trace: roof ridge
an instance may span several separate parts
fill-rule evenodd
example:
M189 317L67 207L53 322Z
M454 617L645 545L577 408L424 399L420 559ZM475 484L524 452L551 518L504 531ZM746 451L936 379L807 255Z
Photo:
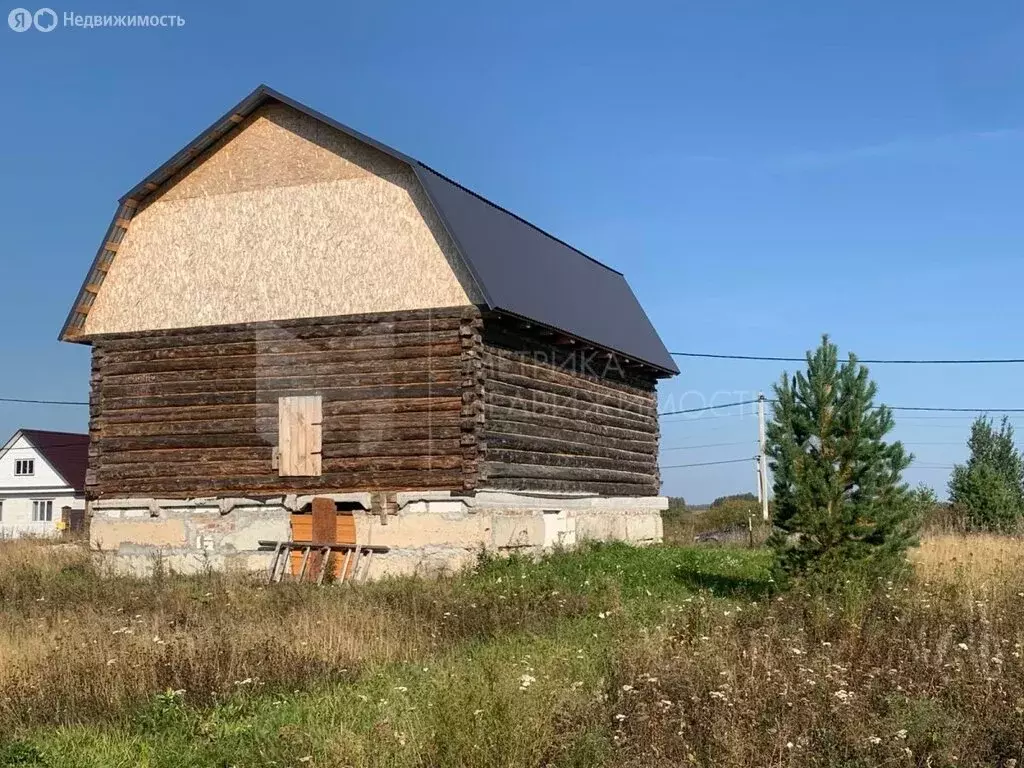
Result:
M624 277L624 273L591 256L580 249L519 215L487 198L441 172L421 161L413 160L416 164L442 178L460 189L492 207L512 217L547 237L563 245L594 263L616 274Z

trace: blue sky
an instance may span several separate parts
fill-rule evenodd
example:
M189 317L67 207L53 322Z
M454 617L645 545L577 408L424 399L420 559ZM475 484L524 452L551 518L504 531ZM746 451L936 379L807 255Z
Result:
M50 33L0 31L0 66L6 75L0 130L0 344L1 396L80 400L87 398L88 350L55 339L119 196L261 81L422 160L626 273L671 350L800 355L826 330L842 348L866 357L1020 357L1023 310L1016 297L1024 280L1024 10L1018 2L694 2L609 4L599 2L270 4L253 3L110 2L54 7L58 14L178 13L186 26L166 29L57 29ZM894 405L1024 407L1024 366L936 368L874 367L882 399ZM756 420L727 411L664 421L665 465L744 458L755 454ZM682 375L661 389L664 407L691 407L749 397L778 379L780 364L682 360ZM906 478L945 488L948 465L964 457L969 418L899 415L897 433L920 459ZM664 470L665 491L697 501L754 488L753 463ZM19 427L85 429L86 408L0 405L0 434Z

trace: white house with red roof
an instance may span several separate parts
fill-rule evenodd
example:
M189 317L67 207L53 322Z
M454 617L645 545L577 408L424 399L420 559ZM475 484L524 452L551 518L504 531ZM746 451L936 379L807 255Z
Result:
M88 434L20 429L0 449L0 539L30 535L50 536L58 534L63 508L68 506L73 510L85 510L84 484L88 455Z

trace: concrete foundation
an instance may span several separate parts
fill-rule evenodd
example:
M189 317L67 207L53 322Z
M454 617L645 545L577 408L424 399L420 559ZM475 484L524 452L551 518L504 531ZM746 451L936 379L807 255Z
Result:
M662 541L661 512L667 508L666 497L605 497L481 491L470 497L454 496L447 492L397 493L395 513L382 516L370 513L370 493L327 495L335 501L362 508L354 512L358 544L390 547L390 552L374 556L368 578L414 574L436 575L470 566L480 552L512 552L539 553L557 546L571 548L584 541L623 541L642 546ZM90 503L92 546L119 572L146 575L159 566L181 573L196 573L207 569L252 571L269 568L272 553L258 551L259 540L285 541L290 539L290 516L310 503L312 496L287 496L269 500L235 499L162 500L158 499L107 499Z

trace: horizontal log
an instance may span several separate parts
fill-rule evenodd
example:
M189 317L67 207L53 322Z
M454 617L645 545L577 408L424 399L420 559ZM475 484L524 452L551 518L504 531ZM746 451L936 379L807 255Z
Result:
M167 466L185 463L212 463L230 461L271 461L274 446L267 445L253 447L201 448L182 448L112 451L103 454L103 465L122 464L157 464L168 467L164 470L171 474L178 470ZM322 452L323 458L354 458L361 457L378 458L394 456L464 456L457 437L443 440L402 441L364 441L324 445ZM471 454L477 454L474 448Z
M428 436L443 428L453 436L457 436L464 419L458 411L441 411L433 414L396 414L325 416L322 423L325 441L329 435L344 442L354 442L371 435L394 439L413 434ZM217 420L174 422L148 422L108 424L103 428L102 437L109 438L155 435L178 435L186 439L190 436L216 434L228 435L235 434L258 435L268 442L277 443L278 419L274 417L221 419Z
M177 498L194 498L232 493L242 495L272 495L300 491L304 493L327 493L382 490L396 491L437 489L446 490L462 490L462 473L458 470L410 470L390 473L369 473L347 472L325 474L318 478L256 475L232 477L187 478L135 478L96 484L95 491L100 498L130 494L151 496L165 495Z
M657 421L657 405L655 395L652 393L645 404L639 404L635 397L624 397L593 391L585 385L577 386L550 383L526 376L506 372L486 379L486 391L511 396L538 398L552 403L575 407L582 403L594 408L598 412L606 412L611 415L648 421Z
M525 410L485 404L485 415L487 427L505 431L499 426L509 422L529 424L546 428L556 435L560 432L570 435L580 433L640 442L658 442L656 433L605 425L582 419L572 419L545 413L533 413Z
M610 394L635 397L639 405L644 405L657 386L653 378L647 387L604 379L551 365L538 361L527 354L500 348L485 343L482 359L485 367L490 369L489 378L493 378L496 373L507 372L553 383L574 386L581 381L588 382L593 391L606 391Z
M208 330L156 336L144 333L126 338L110 339L97 342L96 346L110 352L137 352L151 350L199 347L245 341L249 342L300 341L323 338L399 335L410 333L431 333L455 330L460 332L464 321L457 316L441 316L421 319L384 319L369 323L340 322L329 319L313 324L285 327L276 324L271 326L245 329L225 330L221 327L212 327Z
M222 344L149 349L140 351L114 351L102 350L104 362L110 364L129 362L144 362L202 360L214 356L219 358L261 356L270 356L303 352L358 351L392 349L458 342L458 330L422 333L394 334L378 336L329 337L301 340L291 339L271 341L241 341Z
M457 438L461 437L462 431L459 425L435 424L425 424L417 426L373 428L368 425L361 428L357 431L349 429L337 431L325 430L323 434L323 444L362 442L379 442L393 440L426 440L435 439L439 440Z
M230 447L224 448L178 448L151 450L108 451L103 454L103 465L127 464L156 465L164 466L166 472L171 473L178 471L168 466L183 463L212 463L230 461L271 461L274 447L268 444L260 446Z
M417 470L430 471L459 469L462 465L462 456L427 456L401 457L366 457L325 459L322 464L324 473L388 474L396 472ZM248 461L232 461L181 463L174 464L173 479L180 480L192 478L199 484L209 477L262 476L273 478L278 475L271 467L269 460L252 460ZM97 483L143 478L160 480L169 477L166 466L147 464L105 464L97 472ZM306 479L311 486L317 486L317 477Z
M251 417L179 422L153 421L123 422L105 424L102 429L102 439L111 438L156 435L188 437L215 434L229 435L236 434L258 435L266 442L277 443L278 419L276 415L256 418ZM251 443L259 443L255 439Z
M315 366L310 366L310 370L298 371L291 375L277 377L261 376L220 380L203 380L195 382L173 382L157 381L141 384L117 384L105 382L101 385L100 394L102 398L137 397L141 396L162 395L243 392L255 392L295 390L315 391L337 387L385 386L390 385L461 383L462 373L457 367L437 368L416 371L345 375L347 374L325 375L315 372Z
M314 392L302 389L291 389L269 390L264 392L216 393L165 396L155 395L142 397L102 398L101 405L103 412L141 408L228 405L276 402L278 397L301 394L320 394L325 399L357 401L365 399L399 398L448 397L461 395L462 387L457 384L439 384L435 385L403 385L372 387L357 387L319 388Z
M209 333L240 332L270 328L296 328L321 326L325 324L339 325L346 324L364 325L399 320L415 320L448 317L458 317L473 323L480 316L479 309L470 305L437 308L428 308L322 317L308 317L232 324L151 330L143 332L146 338L163 339L172 339L176 337ZM86 337L95 344L108 341L129 340L140 337L140 332L135 332L90 335Z
M324 445L322 453L324 458L347 458L365 456L427 456L464 455L459 438L440 438L431 440L370 441L366 440L346 443L336 442ZM477 449L473 448L471 452L475 457Z
M647 484L614 483L589 481L585 482L529 478L509 478L482 479L479 484L479 489L543 492L547 491L565 493L590 493L595 495L633 497L646 497L659 495L660 487Z
M653 480L657 473L657 463L652 456L648 461L625 461L621 459L611 459L585 455L515 450L509 450L502 448L495 448L488 444L486 458L488 464L501 464L514 468L520 465L538 465L550 467L592 470L608 469L624 471L644 475Z
M546 436L542 437L507 434L492 431L486 434L486 445L489 453L492 448L525 451L560 453L626 461L657 462L657 453L656 446L649 446L647 451L631 450L599 446L590 440L585 441L569 440Z
M278 410L277 401L272 402L231 405L181 407L177 406L140 408L131 410L102 412L103 424L128 423L184 422L206 421L212 419L249 418L276 418ZM366 415L398 413L419 413L426 419L432 414L450 411L460 411L462 407L461 400L454 397L444 398L389 398L373 400L331 401L323 403L322 409L324 416L339 415Z
M411 358L335 362L331 363L320 361L308 362L303 365L262 365L256 370L250 367L223 367L211 369L176 370L153 373L105 374L102 382L110 384L145 384L166 382L222 381L251 378L255 375L269 377L293 376L304 369L323 376L354 374L369 374L464 368L464 361L456 355Z
M168 450L212 448L221 448L277 446L276 429L273 434L261 434L250 432L245 432L234 434L198 434L192 433L185 435L153 435L122 437L113 437L101 436L96 442L103 457L110 454L125 451Z
M481 470L489 478L511 477L533 479L542 479L587 482L601 482L647 484L652 482L652 475L648 473L606 469L598 469L590 467L580 468L539 464L519 464L511 465L488 460L481 463Z
M397 347L366 350L346 350L326 352L307 351L287 354L192 358L181 360L104 362L104 375L115 375L141 373L155 373L169 371L211 370L231 369L261 370L265 367L328 363L353 363L369 361L416 359L434 359L450 356L458 357L462 351L458 341L421 346Z
M511 397L488 390L485 397L485 405L528 413L538 416L548 415L573 420L583 419L611 427L615 427L647 434L655 434L659 431L657 421L624 417L597 411L595 406L583 403L572 407L554 404L543 399L534 399L526 397Z
M525 329L509 324L508 319L488 313L484 321L483 336L488 344L518 352L546 355L555 365L571 365L582 357L604 378L643 382L650 381L660 374L652 366L635 360L628 360L628 356L602 349L583 340L572 340L558 334L540 335L535 330Z
M626 440L615 437L609 437L581 430L570 432L562 430L554 430L550 426L511 421L500 421L488 420L483 434L489 445L492 436L504 435L534 438L553 439L565 442L585 442L600 448L607 448L647 454L657 454L657 442L649 438L642 440Z

